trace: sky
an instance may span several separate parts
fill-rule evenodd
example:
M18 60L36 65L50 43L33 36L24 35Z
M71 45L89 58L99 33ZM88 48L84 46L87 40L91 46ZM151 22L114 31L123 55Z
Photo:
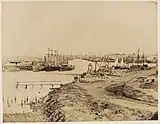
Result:
M90 52L94 54L100 53L104 54L109 53L131 53L136 52L138 48L139 48L147 54L157 54L157 15L156 4L149 2L55 2L3 2L2 5L2 57L11 56L42 56L48 51L48 47L52 47L56 48L59 52L63 53L82 54L88 53Z

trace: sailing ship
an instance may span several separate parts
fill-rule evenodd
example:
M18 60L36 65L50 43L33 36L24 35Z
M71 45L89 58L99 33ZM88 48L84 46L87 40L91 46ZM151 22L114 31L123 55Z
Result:
M36 64L34 68L34 71L63 71L74 70L75 68L75 66L73 65L68 64L68 59L67 57L58 55L58 51L57 50L53 50L53 47L52 49L48 48L48 52L46 56L44 56L44 60L43 61L40 65Z
M59 67L60 67L59 71L65 71L74 70L75 69L75 65L70 65L68 62L68 57L63 56L62 61L63 62L61 62Z
M60 70L60 69L58 61L58 52L59 51L55 50L48 48L48 52L47 56L44 56L44 60L45 66L44 70L47 71L55 71Z
M135 61L132 56L132 60L133 58L132 65L131 64L130 69L144 69L148 68L148 63L147 65L146 61L144 54L144 51L141 58L140 55L140 49L138 49L137 53L137 57Z

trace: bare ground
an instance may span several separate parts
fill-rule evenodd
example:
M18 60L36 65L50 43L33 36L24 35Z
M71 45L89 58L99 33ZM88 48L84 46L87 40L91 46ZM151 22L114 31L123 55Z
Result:
M34 109L38 115L41 115L39 120L48 121L48 122L69 121L106 121L111 120L115 121L124 120L150 120L156 111L158 111L157 84L158 83L156 74L156 69L150 69L152 70L137 71L129 72L125 72L120 76L112 76L108 78L104 81L98 81L90 83L86 83L80 82L67 84L62 86L61 88L53 89L49 92L49 94L42 99L41 104L36 105ZM155 79L153 83L149 84L151 80L147 78ZM143 81L147 79L150 81ZM5 115L6 118L9 115Z

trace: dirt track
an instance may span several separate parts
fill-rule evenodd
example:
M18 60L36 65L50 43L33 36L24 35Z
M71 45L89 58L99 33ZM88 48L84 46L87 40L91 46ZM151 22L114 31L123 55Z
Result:
M150 70L141 71L133 72L128 72L123 74L123 76L117 77L109 77L106 81L93 83L82 83L68 84L63 86L59 89L53 89L46 97L41 105L41 111L46 121L91 121L100 120L98 121L113 120L117 121L120 120L149 120L158 109L158 102L155 94L159 94L156 90L157 84L155 87L151 87L147 89L144 89L139 87L141 83L141 78L156 78L155 83L157 83L157 78L154 74L156 73L155 68ZM116 94L116 88L119 89L125 84L120 94ZM151 94L147 94L148 91ZM134 96L139 95L136 97ZM141 93L141 95L138 94Z

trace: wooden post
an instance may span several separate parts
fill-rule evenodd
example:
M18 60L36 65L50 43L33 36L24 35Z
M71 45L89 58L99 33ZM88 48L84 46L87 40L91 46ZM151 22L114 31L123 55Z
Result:
M16 85L16 89L20 88L19 87L19 82L17 82Z
M27 89L27 85L25 85L25 89Z
M41 84L41 90L43 88L43 84Z

